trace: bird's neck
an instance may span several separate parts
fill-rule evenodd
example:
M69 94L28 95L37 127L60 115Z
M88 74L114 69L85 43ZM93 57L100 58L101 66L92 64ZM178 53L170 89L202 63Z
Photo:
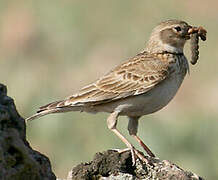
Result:
M168 43L164 43L161 39L157 34L152 34L151 38L149 40L146 45L146 48L144 50L150 53L160 53L167 52L175 54L179 54L183 53L184 45L183 43L182 45L175 47L177 46L172 46L172 45Z
M174 54L183 54L183 48L179 48L171 46L172 45L165 44L161 44L157 42L152 42L152 44L147 44L146 48L144 50L148 52L153 54L154 53L162 53L166 52Z

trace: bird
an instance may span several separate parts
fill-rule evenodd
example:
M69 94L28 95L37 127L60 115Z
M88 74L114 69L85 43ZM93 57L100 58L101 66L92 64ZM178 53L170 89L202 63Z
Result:
M107 125L110 130L124 142L127 147L126 149L131 151L133 164L135 163L135 159L139 158L143 159L140 153L126 138L116 127L119 116L128 116L128 129L129 133L143 148L149 156L154 157L156 156L141 139L137 134L140 117L156 112L164 107L173 99L181 85L189 69L189 64L183 50L186 42L189 40L191 35L198 32L198 28L190 25L184 21L174 19L172 20L166 20L161 22L154 28L144 49L135 56L124 61L120 64L94 82L89 84L70 96L62 100L55 101L40 107L36 114L26 119L28 121L44 116L48 114L74 111L78 111L92 113L105 112L109 113L107 120Z

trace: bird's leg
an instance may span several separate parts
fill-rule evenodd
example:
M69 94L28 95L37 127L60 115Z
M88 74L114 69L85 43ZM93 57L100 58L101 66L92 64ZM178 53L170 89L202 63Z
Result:
M138 123L138 121L140 117L129 117L128 129L129 133L143 148L147 153L149 156L154 157L156 156L152 153L152 152L144 143L137 135Z
M143 141L136 135L132 135L136 140L143 148L147 153L149 156L154 157L155 157L154 153L152 153L152 151L147 147L149 146L145 145Z
M130 142L118 131L116 127L117 121L118 115L119 117L119 112L118 112L114 111L116 112L111 113L107 120L107 125L109 129L123 141L131 152L132 159L133 163L133 165L135 165L136 159L135 160L135 155L141 159L141 160L146 161L146 160L140 152L138 152ZM126 150L126 149L123 151L117 151L120 152L125 152Z

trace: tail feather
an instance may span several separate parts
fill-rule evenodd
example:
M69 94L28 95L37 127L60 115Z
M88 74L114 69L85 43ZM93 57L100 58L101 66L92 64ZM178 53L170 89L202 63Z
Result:
M81 107L79 106L73 106L65 105L65 100L61 100L63 101L56 101L48 104L44 106L40 107L36 114L33 115L29 117L25 120L26 122L29 121L39 118L48 114L64 112L75 111L80 111L81 109Z
M48 114L54 113L58 113L56 112L60 111L60 109L47 109L49 110L45 110L38 112L35 114L25 119L26 123L27 121L31 121L35 119L39 118Z
M78 100L79 96L72 96L68 98L67 99L58 101L52 102L46 105L40 107L36 114L35 114L31 116L26 119L26 122L29 121L33 120L46 115L48 114L64 112L75 111L83 111L85 105L93 101L76 101L74 100ZM90 93L90 92L91 91L87 92Z
M56 109L54 108L61 107L59 108L66 106L64 105L65 101L66 100L60 100L62 101L58 101L52 102L43 106L41 106L37 112L38 113L42 112L43 111L51 109ZM62 104L62 106L59 105Z

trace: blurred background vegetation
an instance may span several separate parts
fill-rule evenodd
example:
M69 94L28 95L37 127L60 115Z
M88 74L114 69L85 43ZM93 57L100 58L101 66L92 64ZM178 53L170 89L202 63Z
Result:
M218 179L218 137L218 53L217 46L218 38L217 34L218 26L218 1L214 0L203 1L193 0L189 1L167 0L148 1L144 0L127 0L93 1L77 0L28 1L16 0L7 1L0 0L0 82L8 85L8 94L15 99L18 110L23 117L27 117L33 114L38 107L51 101L64 98L85 85L101 76L123 60L133 56L143 49L153 27L162 20L171 19L182 19L194 25L201 25L208 30L208 39L205 43L200 42L200 59L197 65L190 67L190 76L187 76L179 92L172 102L165 108L157 113L143 117L140 122L139 135L161 159L167 159L186 169L194 172L208 179ZM125 148L124 144L107 129L106 122L107 114L101 113L94 115L78 112L63 114L51 115L32 122L27 125L27 136L33 148L45 154L50 158L54 171L58 177L66 177L69 170L75 165L81 162L89 161L96 152L112 148ZM124 116L119 119L118 126L127 137L127 120ZM191 56L187 45L186 51L187 57ZM139 149L132 138L128 137Z

